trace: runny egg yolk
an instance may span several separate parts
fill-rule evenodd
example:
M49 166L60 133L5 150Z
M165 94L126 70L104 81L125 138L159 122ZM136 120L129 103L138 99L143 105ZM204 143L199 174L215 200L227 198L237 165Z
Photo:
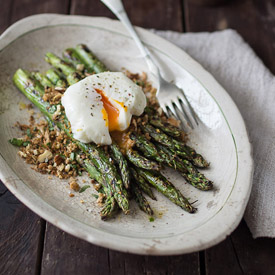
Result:
M118 130L119 131L120 130L118 120L119 114L119 110L115 107L112 104L109 99L104 93L102 90L96 89L95 89L97 93L99 93L101 96L101 100L103 104L104 108L103 110L102 108L103 119L104 119L106 124L105 124L109 129L110 133L112 131ZM123 106L122 102L116 102Z

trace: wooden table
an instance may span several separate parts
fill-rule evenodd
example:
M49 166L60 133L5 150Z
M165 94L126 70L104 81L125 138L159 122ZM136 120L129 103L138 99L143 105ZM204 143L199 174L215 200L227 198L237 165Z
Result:
M239 226L225 241L207 250L185 255L164 257L140 256L122 253L96 246L71 236L45 221L35 214L21 203L8 191L0 181L0 274L116 274L244 274L275 274L275 239L264 238L253 240L251 234L243 220ZM214 31L229 28L236 29L252 47L271 71L275 74L275 60L272 54L275 50L275 0L229 0L223 5L212 7L197 6L186 1L176 0L125 0L125 6L130 18L134 24L147 28L166 29L182 32ZM115 17L97 0L1 0L0 17L0 34L14 22L26 16L38 13L55 13Z

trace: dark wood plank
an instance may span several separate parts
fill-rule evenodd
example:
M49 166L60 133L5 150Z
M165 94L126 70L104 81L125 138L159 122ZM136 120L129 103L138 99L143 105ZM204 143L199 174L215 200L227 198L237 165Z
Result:
M186 27L187 31L196 32L221 30L227 28L236 29L255 51L257 55L261 58L270 70L275 74L275 61L274 57L275 47L275 4L274 0L244 0L240 1L236 0L228 0L228 4L217 6L200 6L191 4L191 2L185 1L185 7Z
M4 184L3 184L1 180L0 181L0 196L4 195L4 192L5 194L8 190Z
M224 241L216 246L205 251L206 267L206 274L245 274L273 274L275 269L274 257L275 253L275 239L261 238L254 240L245 222L243 220L236 230Z
M245 222L243 220L240 225L231 236L232 243L236 252L241 267L245 274L274 274L275 266L274 258L275 256L275 239L263 238L253 239L249 230Z
M70 0L45 0L41 1L33 0L14 0L12 9L11 14L11 23L12 23L19 20L20 19L30 15L42 13L60 13L64 14L68 13L70 5Z
M109 255L110 268L111 274L131 274L135 275L144 274L158 275L173 274L183 274L183 270L185 274L199 274L199 258L198 253L194 253L186 255L176 256L142 256L130 254L122 253L110 250Z
M79 0L81 1L75 0L71 0L71 3L70 14L78 15L95 16L102 16L112 18L114 19L116 17L111 13L113 12L109 11L105 5L99 1L93 0Z
M10 25L11 19L10 21L11 17L12 5L12 1L1 1L0 18L0 34Z
M129 274L133 275L144 274L160 275L171 274L181 274L184 269L184 274L197 275L199 274L199 262L198 253L194 253L180 256L157 257L149 256L145 256L123 253L99 247L78 239L62 231L51 224L47 223L46 230L41 274L112 274L116 275L123 274Z
M227 239L218 245L211 248L205 251L205 260L206 274L213 275L219 274L228 275L234 274L235 275L243 274L243 272L238 260L238 258L236 254L230 237L227 238Z
M40 265L40 260L41 248L40 244L44 233L45 222L22 204L5 188L2 182L0 184L0 240L0 274L36 274Z
M167 30L168 29L178 31L183 31L182 4L182 0L148 0L128 1L124 1L125 8L133 24L146 28L151 28ZM93 16L106 16L112 18L116 18L100 1L96 0L72 0L71 10L71 14L77 14Z
M108 253L108 249L102 248L88 243L72 236L66 233L47 222L44 246L42 266L41 273L42 275L55 274L109 274Z

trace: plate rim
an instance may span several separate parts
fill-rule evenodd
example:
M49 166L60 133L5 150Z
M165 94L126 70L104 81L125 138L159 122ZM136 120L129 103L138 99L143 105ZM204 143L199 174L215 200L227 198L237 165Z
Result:
M247 148L243 149L241 153L236 152L240 164L244 157L246 161L246 179L247 183L244 190L245 194L242 198L242 206L237 209L238 214L227 229L223 229L215 238L207 241L197 239L197 243L186 247L179 247L175 248L167 246L159 245L157 242L158 238L152 238L152 242L148 242L148 239L139 239L134 242L130 237L116 236L123 241L118 243L119 240L110 242L108 238L115 235L107 232L93 232L99 231L67 215L64 222L64 214L59 210L44 201L27 186L23 183L6 163L1 154L0 162L1 166L0 176L3 182L12 193L29 208L37 214L68 233L97 245L125 252L147 255L172 255L192 252L207 248L216 244L225 239L238 225L244 213L249 197L251 191L253 170L252 147L249 141L248 134L242 117L236 105L228 94L218 83L198 62L193 59L182 50L170 42L142 28L137 28L140 34L142 39L145 43L158 41L156 48L172 48L173 55L179 54L190 65L195 72L200 73L220 90L225 97L229 100L229 105L234 108L234 112L238 119L238 127L240 127L244 136L240 141L238 135L235 135L236 139L235 142L245 143L244 138L247 142ZM0 37L0 52L21 36L31 31L40 27L49 27L55 25L74 25L100 25L104 24L104 29L111 29L110 24L115 24L117 32L129 37L119 21L101 17L94 17L70 15L46 14L39 14L24 18L10 26ZM31 192L31 197L24 197L24 191ZM55 212L56 218L52 218L48 212ZM186 69L190 73L207 89L203 83L187 69ZM168 239L176 238L181 239L177 236L173 237L168 237ZM229 197L231 196L236 186L234 186ZM170 55L166 53L170 59ZM217 99L212 96L215 101ZM78 227L79 223L82 227ZM106 241L100 238L107 239Z

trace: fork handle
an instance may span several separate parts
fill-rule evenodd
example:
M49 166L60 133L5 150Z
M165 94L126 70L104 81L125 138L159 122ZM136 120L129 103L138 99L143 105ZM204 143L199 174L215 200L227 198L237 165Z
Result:
M138 47L140 51L143 55L148 66L152 73L156 75L159 79L160 74L159 70L152 58L149 49L145 46L144 46L139 37L137 33L129 19L127 15L121 0L101 0L117 17L124 25L127 29L131 35Z

